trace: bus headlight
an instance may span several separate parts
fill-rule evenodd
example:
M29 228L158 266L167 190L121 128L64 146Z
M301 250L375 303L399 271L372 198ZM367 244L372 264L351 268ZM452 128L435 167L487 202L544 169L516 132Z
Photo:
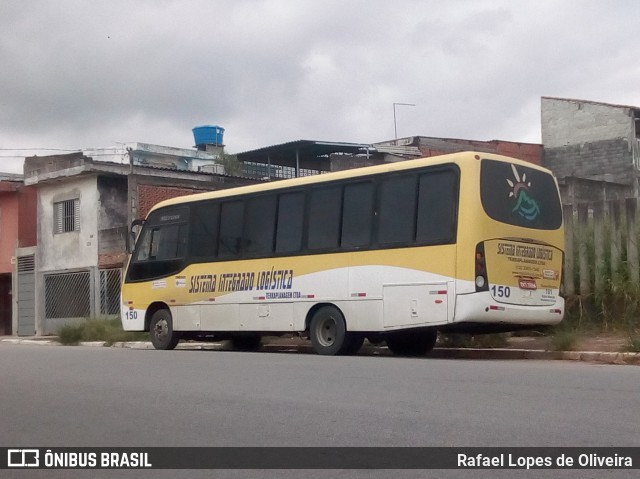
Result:
M475 284L478 289L480 289L484 288L485 284L485 279L483 276L479 275L475 277Z

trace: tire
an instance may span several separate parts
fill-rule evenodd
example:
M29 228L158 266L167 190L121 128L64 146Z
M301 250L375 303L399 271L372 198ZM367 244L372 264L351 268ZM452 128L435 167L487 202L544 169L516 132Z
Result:
M410 357L416 357L425 355L432 350L435 345L438 333L434 330L410 330L389 334L386 338L387 346L394 355Z
M170 311L166 309L160 309L154 313L151 319L149 329L151 342L156 350L171 350L175 348L180 339L180 335L173 330L172 317Z
M347 333L345 319L341 312L335 306L323 306L315 312L311 320L309 330L309 336L314 350L317 354L324 355L338 355L349 354L350 348L355 348L356 344L353 341L354 335Z
M233 350L239 351L243 351L247 352L256 351L260 350L262 346L261 335L238 335L231 338L231 346Z

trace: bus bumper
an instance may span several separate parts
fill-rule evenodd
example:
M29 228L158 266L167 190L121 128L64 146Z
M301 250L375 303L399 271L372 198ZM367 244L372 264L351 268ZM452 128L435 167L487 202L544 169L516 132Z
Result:
M463 322L498 324L529 325L554 325L560 323L564 315L565 305L564 298L558 296L555 303L542 306L535 306L500 303L492 299L490 292L480 292L478 293L464 294L456 296L456 303L454 319L454 323Z

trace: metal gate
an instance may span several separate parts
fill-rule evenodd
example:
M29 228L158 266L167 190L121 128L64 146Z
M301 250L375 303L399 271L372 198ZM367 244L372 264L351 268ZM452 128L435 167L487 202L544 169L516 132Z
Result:
M17 290L18 294L17 305L17 336L30 336L35 335L36 331L35 322L35 255L28 255L17 258Z
M87 318L92 316L91 305L92 300L91 273L88 271L75 272L48 274L44 275L45 299L45 320L57 319ZM56 322L48 322L48 327Z
M100 285L100 315L119 315L120 311L121 269L106 269L99 271Z

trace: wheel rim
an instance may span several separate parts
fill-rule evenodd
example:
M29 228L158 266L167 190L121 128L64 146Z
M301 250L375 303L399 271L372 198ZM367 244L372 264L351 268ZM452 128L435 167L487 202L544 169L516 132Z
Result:
M154 327L154 335L158 341L164 341L168 334L168 323L166 319L161 319L157 321Z
M337 327L335 319L331 316L328 317L321 320L318 324L316 328L316 337L320 345L324 347L332 346L334 344L337 332Z

